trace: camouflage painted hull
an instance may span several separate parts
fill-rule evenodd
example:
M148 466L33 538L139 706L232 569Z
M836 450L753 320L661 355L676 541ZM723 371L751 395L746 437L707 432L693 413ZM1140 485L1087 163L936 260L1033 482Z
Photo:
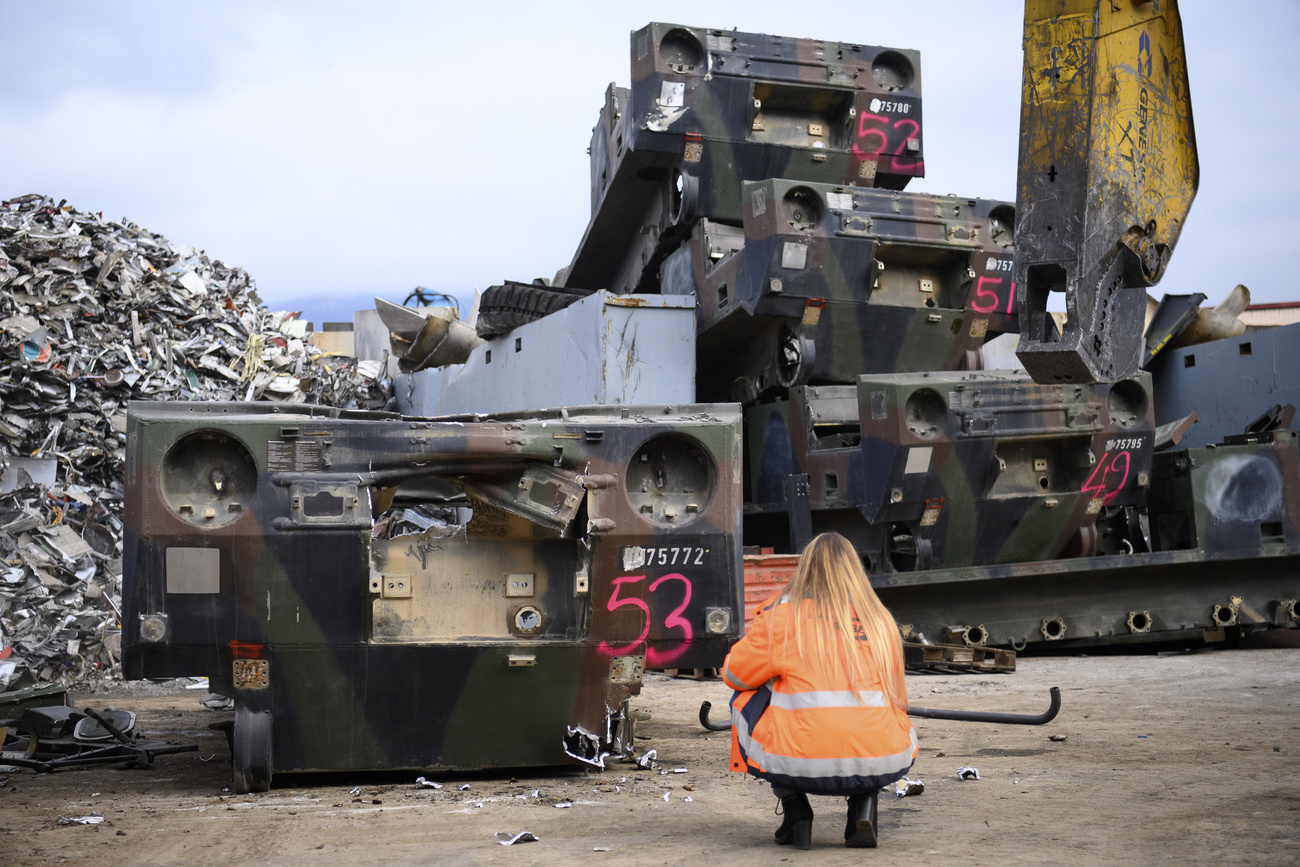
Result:
M688 241L666 258L660 283L663 293L697 296L697 398L730 399L750 404L801 384L853 384L861 374L981 368L984 340L1018 328L1016 289L1010 281L1012 205L1002 202L781 180L744 183L743 227L732 227L702 219Z
M1132 538L1146 549L1101 556L881 574L872 580L899 620L931 640L1023 647L1044 642L1086 646L1177 640L1214 641L1271 628L1300 627L1300 432L1284 430L1234 438L1220 446L1162 452L1155 456L1142 525L1147 531Z
M630 697L639 691L643 667L714 667L741 632L739 413L729 406L609 407L435 421L309 407L271 408L266 404L136 403L129 412L125 563L124 672L130 678L202 675L237 702L233 746L237 788L264 789L275 772L311 770L500 767L581 762L601 766L606 755L632 753ZM416 505L444 510L448 521L413 517Z
M748 408L746 542L767 545L785 537L788 550L798 549L788 530L792 511L785 480L806 475L808 518L812 532L833 529L851 538L873 573L1023 562L1124 550L1149 550L1135 521L1150 481L1154 440L1149 377L1143 375L1116 385L1036 385L1023 374L1007 371L860 376L856 386L811 386L789 390L790 399Z
M932 641L1022 647L1043 642L1104 644L1223 636L1296 624L1295 600L1300 597L1300 434L1289 429L1232 438L1215 447L1156 452L1149 377L1143 375L1115 384L1038 386L1021 373L937 373L862 377L857 385L792 388L789 400L748 408L746 542L797 551L800 517L809 533L833 529L849 536L865 559L883 598L900 621ZM802 479L805 498L791 498L791 479Z
M592 217L562 282L569 287L610 290L616 294L657 291L660 264L701 219L740 225L744 203L743 182L778 177L830 184L902 189L911 178L924 176L920 56L913 50L653 23L631 34L631 89L610 86L590 143Z

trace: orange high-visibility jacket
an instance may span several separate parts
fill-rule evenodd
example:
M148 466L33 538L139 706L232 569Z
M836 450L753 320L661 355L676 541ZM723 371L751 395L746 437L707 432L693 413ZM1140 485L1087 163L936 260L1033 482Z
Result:
M780 596L765 601L747 634L732 649L725 662L723 680L736 691L732 699L732 771L746 772L781 786L810 793L847 794L880 788L904 776L917 755L917 740L906 711L890 704L878 680L860 685L855 694L842 679L834 683L823 660L804 657L786 636L788 618L797 614L814 618L811 600L795 604ZM857 642L862 654L871 655L870 645L864 639ZM811 630L804 633L805 650L813 646Z

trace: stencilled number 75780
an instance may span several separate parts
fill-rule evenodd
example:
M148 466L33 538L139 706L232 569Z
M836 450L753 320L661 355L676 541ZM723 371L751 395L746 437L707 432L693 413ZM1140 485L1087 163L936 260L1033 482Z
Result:
M704 565L704 557L709 550L704 548L687 546L688 547L645 547L645 558L644 565L649 566Z

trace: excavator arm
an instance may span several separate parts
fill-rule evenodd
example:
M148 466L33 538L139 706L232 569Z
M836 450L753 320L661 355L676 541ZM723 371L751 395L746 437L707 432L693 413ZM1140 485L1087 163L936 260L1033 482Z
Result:
M1199 174L1180 17L1174 0L1026 0L1021 138L1018 164L1015 281L1021 287L1020 334L1017 355L1038 383L1117 381L1137 371L1141 356L1146 289L1161 279L1195 195ZM1067 320L1060 332L1048 310L1050 296L1064 293Z

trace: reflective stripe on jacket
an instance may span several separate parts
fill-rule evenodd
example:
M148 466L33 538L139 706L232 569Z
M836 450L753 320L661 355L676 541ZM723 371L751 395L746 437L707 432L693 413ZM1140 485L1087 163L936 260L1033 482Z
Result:
M812 618L812 601L805 601L797 606L775 597L765 603L744 638L733 647L724 665L723 678L736 692L732 700L732 770L749 773L785 787L812 793L845 794L883 787L904 776L917 755L916 735L905 711L890 705L877 679L854 692L843 682L834 682L822 660L801 657L796 648L785 640L788 617L797 612ZM814 646L811 630L805 631L805 648ZM870 644L860 640L861 652L870 655Z

